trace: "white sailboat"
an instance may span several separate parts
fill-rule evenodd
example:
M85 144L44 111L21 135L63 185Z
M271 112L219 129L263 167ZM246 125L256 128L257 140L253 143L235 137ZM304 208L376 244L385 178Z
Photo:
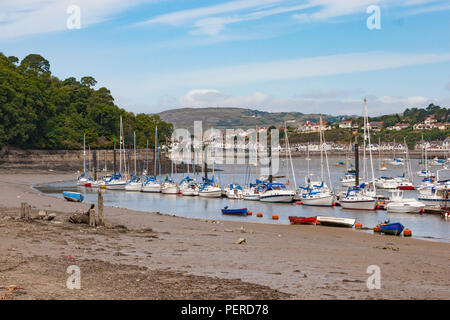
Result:
M265 184L263 189L260 195L259 201L263 202L278 203L288 203L292 202L296 194L296 191L287 189L286 185L279 183L274 183L272 180L273 176L272 175L271 160L269 160L269 182ZM292 160L290 150L290 148L288 148L289 152L289 156L291 161L291 167L292 173L294 177L294 186L295 184L295 175L293 169ZM269 158L271 158L271 145L269 148ZM288 141L286 140L287 146L289 146ZM286 138L288 139L287 134L287 129L286 132Z
M86 168L86 150L85 135L84 133L83 144L83 170L82 174L78 177L77 181L77 185L80 186L85 186L85 184L90 182L93 180L89 177L87 177Z
M302 194L301 199L303 205L310 206L333 206L334 200L334 194L330 190L324 183L324 166L323 162L324 144L324 136L322 128L322 118L320 115L319 124L320 147L321 169L321 180L319 184L314 184L308 183ZM331 183L329 167L328 159L327 154L325 149L325 154L328 172L328 178L331 188Z
M134 131L134 167L135 171L134 173L128 181L125 187L126 192L127 191L138 191L140 192L142 188L142 184L138 176L137 175L137 162L136 143L136 135Z
M157 167L156 169L157 161L158 161L159 176L161 175L160 152L159 154L158 132L157 125L155 128L155 134L154 155L154 165L153 176L146 176L145 180L141 188L142 192L153 193L160 193L161 191L161 185L157 179L156 175ZM158 156L158 160L157 159L157 154Z
M364 184L360 186L356 185L355 187L348 190L344 198L340 199L340 203L343 209L364 210L374 210L376 205L376 199L373 197L376 193L376 187L374 183L372 183L373 190L370 191L365 188ZM366 103L366 99L364 99L364 153L365 151L366 143L366 139L368 139L368 144L370 147L370 135L368 123L367 108ZM369 148L369 154L371 167L372 177L372 181L375 181L374 174L372 156L371 148ZM357 144L355 144L355 162L359 164L359 157ZM364 179L366 174L366 160L364 155ZM357 173L355 174L359 175L359 166L356 166ZM357 185L360 181L355 181Z
M123 129L122 116L120 116L120 132L119 155L119 174L117 175L113 175L105 184L105 188L108 190L124 190L127 182L126 178L122 175L126 172L126 160L124 155L123 159L124 157L124 161L122 164L122 152L126 152L125 151L123 143Z
M392 190L391 193L388 204L386 205L386 209L388 213L419 213L425 206L425 204L413 198L403 198L403 191L399 190Z

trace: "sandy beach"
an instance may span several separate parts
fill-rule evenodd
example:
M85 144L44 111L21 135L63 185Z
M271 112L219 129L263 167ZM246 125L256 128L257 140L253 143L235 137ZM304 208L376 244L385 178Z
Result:
M96 228L67 222L68 217L78 209L87 210L90 205L85 203L72 203L39 193L31 187L39 183L76 179L76 174L35 169L27 171L2 169L0 176L0 296L12 285L21 287L4 298L9 299L450 299L450 244L365 233L349 229L315 226L297 226L203 220L177 217L148 208L148 212L143 212L105 206L106 226ZM57 215L54 221L34 220L28 223L19 219L21 201L32 205L34 217L40 209ZM66 286L67 275L66 270L69 265L78 265L81 271L81 290L69 290ZM378 265L381 271L381 289L369 290L366 285L369 265ZM245 244L236 244L238 238L245 238Z

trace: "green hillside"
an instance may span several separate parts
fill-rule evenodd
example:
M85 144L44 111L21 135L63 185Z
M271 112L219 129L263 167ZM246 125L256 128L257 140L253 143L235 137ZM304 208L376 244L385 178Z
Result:
M277 127L284 126L284 122L287 121L288 126L297 126L302 122L309 120L317 121L319 118L319 114L305 114L298 112L267 112L249 109L239 108L183 108L179 109L172 109L158 114L163 120L173 124L175 128L185 128L192 129L195 121L202 121L204 128L214 127L219 129L226 128L240 128L245 129L257 126L260 127L266 127L273 126ZM325 115L324 119L329 122L338 122L343 117Z

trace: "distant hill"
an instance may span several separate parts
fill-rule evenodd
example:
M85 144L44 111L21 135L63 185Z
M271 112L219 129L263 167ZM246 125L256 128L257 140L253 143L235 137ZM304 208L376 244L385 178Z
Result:
M242 108L181 108L179 109L172 109L158 114L163 121L174 124L174 128L183 128L192 129L195 121L203 121L203 128L208 128L212 127L220 129L229 128L240 128L244 129L256 127L265 127L274 126L279 127L284 125L284 121L287 121L287 125L292 127L297 126L302 122L309 120L319 120L319 114L304 114L300 112L267 112ZM344 116L336 116L324 115L324 120L332 123L341 121Z

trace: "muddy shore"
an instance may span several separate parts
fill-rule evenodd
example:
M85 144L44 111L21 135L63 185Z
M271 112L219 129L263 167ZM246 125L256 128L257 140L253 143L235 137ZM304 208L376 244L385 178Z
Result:
M368 234L349 229L314 226L296 226L189 219L153 212L152 207L145 212L109 207L105 207L106 227L92 228L88 226L68 223L67 218L78 209L87 210L90 205L71 203L39 193L31 186L40 183L76 179L75 173L40 170L0 170L0 296L12 285L23 287L7 295L5 299L450 299L450 277L448 270L450 259L450 244L424 241L416 239ZM39 210L56 213L55 221L34 220L26 223L18 218L21 202L26 202L33 206L33 215L37 216ZM66 270L69 265L78 265L81 271L81 290L69 290L66 286L67 275ZM369 265L378 265L381 271L381 289L369 290L366 285ZM245 244L236 244L238 238L245 238Z

